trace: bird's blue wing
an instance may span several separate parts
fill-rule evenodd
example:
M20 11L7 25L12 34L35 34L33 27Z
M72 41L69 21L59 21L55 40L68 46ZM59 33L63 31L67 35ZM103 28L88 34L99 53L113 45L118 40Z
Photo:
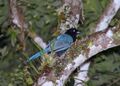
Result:
M63 51L67 50L70 46L71 47L72 42L73 44L73 38L70 36L66 34L63 34L57 37L57 38L52 40L45 49L45 50L38 52L31 56L28 60L28 62L37 58L41 56L42 56L43 53L51 53L53 51L57 53Z
M66 34L63 34L59 36L51 42L49 43L45 50L48 52L54 51L55 52L63 51L69 48L73 42L73 41L72 37Z

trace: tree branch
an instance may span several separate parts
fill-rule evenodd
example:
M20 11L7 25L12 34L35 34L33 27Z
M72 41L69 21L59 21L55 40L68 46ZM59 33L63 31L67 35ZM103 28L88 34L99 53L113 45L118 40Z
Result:
M119 28L115 29L117 28L113 28L106 31L107 30L100 32L98 32L88 37L87 40L86 40L83 42L78 42L77 45L79 45L83 47L88 47L84 50L80 50L82 51L78 53L82 53L78 55L80 56L76 56L78 57L75 59L69 64L65 68L62 74L59 79L59 80L56 81L58 82L57 86L63 86L65 82L68 78L71 73L79 66L81 65L87 60L98 53L113 47L120 45L120 39L119 41L120 36L116 39L113 38L115 37L113 36L118 35L120 27ZM84 44L88 42L89 42L88 44ZM117 32L115 31L118 30ZM92 46L91 44L92 42Z
M59 23L61 24L59 26L61 30L61 33L63 33L70 28L77 28L78 26L79 20L82 24L84 19L83 12L83 7L82 0L63 0L63 6L59 9L58 10L58 14L60 18Z
M34 41L43 49L45 49L47 45L40 36L36 36L35 38L34 36Z
M120 31L120 26L118 27L113 27L113 28L98 32L95 33L85 38L82 39L84 40L79 40L75 42L75 43L66 53L63 57L65 61L65 58L70 58L74 57L74 60L69 63L70 64L66 63L67 64L69 64L64 68L65 69L58 72L60 73L56 73L60 75L59 76L55 76L54 72L53 71L55 70L50 70L49 73L44 72L40 77L36 86L46 86L46 84L50 83L52 84L48 86L52 86L54 85L59 86L63 86L71 73L79 66L80 66L86 62L86 60L90 59L91 58L98 53L108 49L111 48L115 47L120 45L120 35L119 37ZM58 77L55 80L55 81L48 79L48 76L45 75L51 75L51 77ZM75 48L76 52L73 53L75 54L70 54L74 51ZM62 65L64 64L62 63L61 63ZM59 67L56 65L55 65L55 66ZM44 84L43 82L44 79ZM60 65L59 63L58 65ZM41 83L42 81L42 85Z
M20 29L20 33L18 34L20 34L19 38L20 44L21 49L24 50L25 50L25 29L27 28L27 24L25 22L24 16L23 16L21 8L17 6L16 0L8 0L9 4L9 15L11 19L11 22L15 25Z
M77 45L79 44L83 49L77 54L79 54L81 55L78 56L80 57L73 56L70 58L75 57L77 58L75 59L71 62L71 64L66 63L67 67L65 68L63 69L65 70L59 71L58 75L59 74L60 74L59 76L55 76L56 74L52 72L51 71L55 71L54 70L50 70L50 72L50 74L48 74L45 71L44 73L39 79L37 84L35 85L39 86L40 85L45 86L49 84L49 86L57 85L58 86L63 86L65 82L68 78L71 73L79 66L84 68L84 66L86 67L84 64L83 66L84 63L89 57L90 59L92 55L93 56L98 53L105 50L106 49L107 49L120 45L120 43L116 44L114 44L113 40L113 38L111 38L113 35L113 34L117 34L115 33L117 32L112 29L108 30L109 29L105 30L108 25L104 25L106 26L105 27L101 27L99 28L104 28L105 29L101 29L105 31L98 32L94 34L93 34L86 39L86 42L85 40L76 44ZM64 22L66 23L62 23L62 21L60 26L62 26L63 30L66 29L67 24L69 26L68 28L72 27L76 27L78 23L78 22L74 24L75 23L71 24L70 22L66 21ZM65 0L65 6L68 6L68 9L70 5L72 1L73 0ZM53 81L53 79L49 79L49 75L52 75L51 77L56 77L58 78ZM65 57L69 57L68 55L70 54L68 53L70 50L66 53ZM69 17L65 20L70 20L71 22L71 18ZM105 21L110 21L106 24L109 24L109 22L112 21L107 18L108 20ZM88 65L87 66L87 68L89 67L89 63L85 65ZM96 25L102 24L101 23L103 21L99 22L99 24ZM113 13L113 16L115 15L117 11L116 10L114 15ZM99 51L93 52L96 49ZM107 37L106 38L105 40L104 37L106 36L109 36ZM98 27L97 25L96 28L94 29L97 29ZM76 53L78 52L76 52L72 51L71 54L72 52ZM111 18L111 14L110 16L111 20L113 17ZM117 41L118 39L117 40L115 39L114 41ZM95 43L93 43L94 40ZM73 48L76 49L76 48L77 47ZM84 74L87 75L87 73ZM69 14L69 9L68 12ZM79 19L78 17L77 20ZM60 63L63 64L65 63ZM46 74L48 75L47 77ZM111 35L112 32L112 36ZM97 44L96 42L97 40ZM88 58L86 58L87 56ZM104 18L103 19L104 21ZM91 41L92 40L92 43ZM90 44L87 44L88 43ZM80 53L83 53L81 54Z
M17 7L17 3L16 0L8 0L9 4L9 12L11 20L12 23L17 26L20 30L20 34L19 41L20 39L20 44L24 49L22 50L25 50L25 29L28 29L28 25L26 24L24 16L22 10L18 5ZM37 36L34 32L34 36L30 33L32 32L29 32L29 36L42 48L44 49L46 46L46 44L41 37Z
M97 31L95 32L100 31L106 29L107 29L107 28L113 17L114 17L118 10L120 6L120 4L119 4L120 2L118 1L120 1L120 0L119 0L115 1L117 0L112 0L105 10L101 17L100 17L99 21L94 29L94 31ZM86 63L80 67L81 72L80 70L77 75L76 77L75 75L75 82L74 86L83 86L86 81L88 81L88 76L87 75L88 71L87 70L88 70L90 65L90 61ZM82 70L86 70L86 71L82 71ZM118 2L119 2L118 4L117 2Z
M103 14L102 14L98 23L95 28L96 28L95 31L95 32L103 30L107 28L110 22L113 18L119 9L120 7L120 0L111 0L111 2L105 10Z

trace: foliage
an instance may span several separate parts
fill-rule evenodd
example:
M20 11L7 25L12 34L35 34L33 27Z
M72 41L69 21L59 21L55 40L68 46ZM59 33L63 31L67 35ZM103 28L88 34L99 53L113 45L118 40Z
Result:
M34 81L37 78L36 75L37 70L36 69L37 66L34 67L31 63L30 69L25 63L24 65L24 61L26 61L26 57L32 53L39 50L34 44L33 41L26 36L26 44L27 44L25 52L20 52L19 49L18 41L19 29L15 26L11 25L10 21L9 23L8 6L8 2L5 0L0 0L0 39L0 86L24 86L33 84L33 80L32 80L34 77ZM46 41L52 38L50 36L52 32L53 31L50 31L55 29L52 27L56 26L57 22L56 7L58 7L59 3L56 2L57 0L56 1L52 0L31 0L20 0L16 3L23 9L26 20L33 30L35 32L38 34L40 34ZM32 71L32 70L36 70L36 71ZM28 68L29 70L29 71L27 70ZM31 77L32 75L33 77Z
M33 64L30 63L30 66L25 64L24 62L28 56L39 50L28 36L26 36L26 51L24 52L20 52L19 50L18 41L18 37L19 31L17 27L10 24L8 16L9 16L7 0L0 0L0 86L25 86L32 85L34 81L38 78L37 76L39 68L38 65L39 63L40 65L39 58L37 62L33 62ZM59 0L17 0L17 4L23 9L26 21L29 25L31 27L27 29L29 30L31 28L36 33L43 37L43 38L47 43L50 39L54 38L50 35L56 30L58 21L57 16L56 9L61 5L61 1ZM90 78L91 79L88 83L87 82L88 86L99 86L107 84L110 84L114 79L118 79L120 74L120 63L119 65L120 60L119 58L120 54L119 49L115 50L115 49L110 50L107 52L103 52L95 56L96 57L94 61L91 66L91 68L89 72ZM91 33L89 33L95 25L98 19L102 13L104 9L109 2L108 0L83 0L84 8L85 19L84 24L79 26L79 28L82 32L84 36ZM120 12L119 12L111 23L110 26L114 26L119 21L120 17L119 18L120 13ZM119 83L112 85L115 86L119 86ZM34 66L32 65L35 64Z
M25 16L27 21L32 27L33 29L34 27L35 32L41 36L47 41L47 40L51 39L51 38L50 34L54 33L52 32L55 31L55 27L57 26L57 21L56 23L57 19L57 15L56 10L59 6L60 5L60 1L56 0L21 0L17 3L20 3L24 10Z
M96 24L100 16L103 12L105 7L106 7L109 2L108 0L83 0L84 12L84 14L85 20L83 25L80 25L79 29L80 27L80 31L81 29L84 33L84 35L86 35L91 34L89 33L94 31L92 31Z
M118 48L111 49L105 52L103 52L95 56L95 59L93 61L89 71L90 81L88 82L88 86L119 86L120 84L120 77L119 79L120 75L120 57L119 59L120 53L119 49L120 47L116 47Z

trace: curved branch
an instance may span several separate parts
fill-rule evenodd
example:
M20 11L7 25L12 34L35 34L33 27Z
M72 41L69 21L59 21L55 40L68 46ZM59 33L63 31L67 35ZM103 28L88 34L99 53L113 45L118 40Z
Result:
M93 41L91 46L91 42L90 44L85 44L84 47L85 46L88 48L84 50L80 50L82 51L78 53L82 53L77 56L71 63L67 65L67 68L66 66L63 73L60 77L59 80L56 81L58 82L57 86L63 86L65 82L68 78L71 73L79 66L81 65L87 60L98 53L113 47L119 46L120 44L120 36L116 39L114 39L114 36L119 34L118 33L120 34L119 32L120 30L119 30L120 28L117 28L118 32L114 31L115 30L116 30L117 29L113 28L108 30L106 32L106 30L102 32L98 32L92 35L90 36L92 37L88 37L88 39L84 41L90 42L88 41ZM84 44L78 43L76 44L82 46L84 46L82 45ZM113 29L115 29L113 31L112 29ZM86 42L81 42L84 43Z
M107 29L107 28L113 17L114 17L118 10L120 6L119 2L120 4L120 0L112 0L110 4L109 4L100 18L98 23L97 23L95 28L94 29L95 32L100 31L106 29ZM82 70L78 72L77 76L75 76L75 82L74 86L83 86L84 85L84 81L85 83L88 79L88 76L87 75L88 71L85 71L81 72L83 70L88 70L90 65L90 61L86 63L80 67L80 70Z
M56 75L52 72L55 70L50 70L50 74L49 74L45 72L43 73L39 79L37 84L35 85L40 86L38 85L47 86L49 83L49 86L53 86L54 85L59 86L63 86L65 82L68 78L71 73L79 66L83 66L84 62L93 56L100 52L113 47L120 45L120 42L118 42L119 40L119 36L118 39L114 39L114 35L118 35L115 28L110 29L110 30L106 29L107 27L113 17L116 13L119 8L118 7L119 6L115 6L118 8L114 8L117 10L112 10L112 12L116 12L111 15L111 11L110 11L112 9L108 10L108 12L107 16L103 15L105 14L102 15L106 17L103 17L102 17L99 23L99 24L97 24L96 28L95 27L96 31L98 31L103 30L105 31L100 32L95 32L97 33L93 34L84 40L80 41L77 42L76 45L81 45L78 47L82 47L83 48L82 50L78 52L73 52L76 53L77 53L78 57L76 56L70 56L72 57L76 57L76 59L74 59L71 63L70 62L64 70L58 72L60 72L59 74L61 75L57 76L54 76ZM63 24L62 22L61 25L64 30L67 27L63 26L68 24L70 26L69 29L73 24L74 26L74 22L71 26L71 23L67 21ZM65 0L64 4L70 5L72 1L73 0ZM47 76L46 77L46 73L48 75L53 75L50 77L56 77L54 81ZM102 23L102 25L107 22L108 23L103 26L105 27L99 27L99 25L101 25L101 22L104 21L104 23ZM64 56L68 57L69 57L69 56L71 49L66 53L66 55ZM78 23L78 20L77 22L73 21L75 22L75 27ZM117 0L112 1L116 3L117 1L120 2ZM70 16L68 19L67 17L67 20L71 20ZM79 18L80 17L77 17L77 21ZM76 48L76 47L74 48L74 44L73 47L75 50ZM96 52L95 51L94 53L95 49L97 49ZM117 30L119 33L118 27ZM109 10L110 12L110 13L109 15ZM110 16L110 18L107 17ZM100 29L98 30L97 30L98 28ZM87 65L88 67L90 66L88 65ZM106 18L106 21L105 19ZM105 30L104 29L105 29L107 30ZM116 43L117 42L119 43Z
M55 76L55 74L50 74L52 78L53 77L58 77L54 79L56 80L55 81L48 79L49 78L45 75L49 75L48 72L46 73L44 72L41 76L38 81L37 86L47 86L48 82L53 84L49 85L50 86L56 85L57 86L63 86L71 73L79 66L80 66L86 62L86 60L90 59L91 58L98 53L108 49L111 48L115 47L120 45L120 35L119 37L120 31L120 27L113 27L115 28L108 29L103 31L97 32L87 37L82 40L80 40L76 41L76 42L68 51L65 56L62 57L65 58L70 57L68 58L77 57L65 67L64 70L60 71L59 72L60 75L59 76ZM74 51L72 50L75 49L79 51L76 51L74 55L72 55L70 54ZM51 70L49 73L54 73L53 71L55 70ZM41 84L41 81L42 83L44 79L44 83ZM56 64L55 66L57 66Z

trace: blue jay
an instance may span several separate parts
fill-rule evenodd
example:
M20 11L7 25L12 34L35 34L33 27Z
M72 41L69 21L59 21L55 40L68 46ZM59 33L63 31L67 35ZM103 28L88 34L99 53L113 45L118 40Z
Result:
M58 37L54 39L49 43L45 49L38 52L31 56L28 60L28 62L37 58L40 57L46 53L48 54L52 52L54 52L59 56L63 54L67 49L71 47L72 43L76 41L76 38L79 33L80 33L77 29L73 28L72 28L68 30L63 34L59 35Z

